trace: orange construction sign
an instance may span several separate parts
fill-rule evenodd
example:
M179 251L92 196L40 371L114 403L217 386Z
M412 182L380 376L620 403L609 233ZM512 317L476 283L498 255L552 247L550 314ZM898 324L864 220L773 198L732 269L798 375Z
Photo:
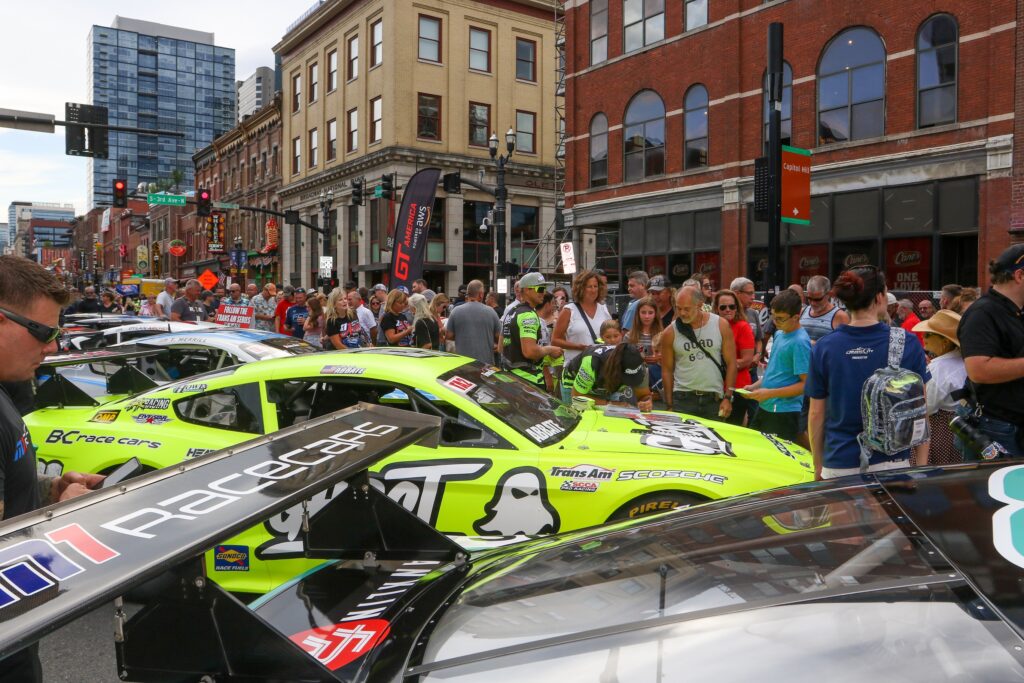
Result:
M209 269L206 269L197 279L206 290L213 290L219 282L219 278Z
M781 222L802 225L809 225L811 216L810 201L811 155L809 150L783 145L782 150L781 197Z

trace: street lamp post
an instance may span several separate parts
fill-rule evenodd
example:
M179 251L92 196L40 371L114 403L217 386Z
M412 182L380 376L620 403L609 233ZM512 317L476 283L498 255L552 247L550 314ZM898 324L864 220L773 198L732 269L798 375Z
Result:
M334 198L333 188L325 191L321 190L319 197L319 204L322 215L322 233L325 237L325 255L329 255L333 257L333 246L331 242L333 238L330 228L330 211ZM318 236L314 235L314 240L318 241Z
M495 214L497 250L497 265L495 275L495 289L498 289L497 282L506 276L506 221L505 217L507 193L505 182L505 167L514 152L516 140L516 133L510 127L505 136L507 153L503 155L498 155L498 137L493 131L489 139L489 154L496 164ZM506 294L499 291L498 296L499 306L503 311L506 301Z

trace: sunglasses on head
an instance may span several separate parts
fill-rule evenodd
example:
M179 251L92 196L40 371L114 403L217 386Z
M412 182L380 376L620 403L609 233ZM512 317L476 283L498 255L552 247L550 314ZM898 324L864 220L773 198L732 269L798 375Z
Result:
M24 328L36 339L41 343L48 344L56 340L61 335L61 329L58 327L50 327L12 312L4 308L0 308L0 312L7 318L18 325Z

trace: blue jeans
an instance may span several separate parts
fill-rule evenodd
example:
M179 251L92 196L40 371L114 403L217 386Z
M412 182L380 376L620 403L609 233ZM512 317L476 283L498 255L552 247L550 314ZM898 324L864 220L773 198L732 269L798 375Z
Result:
M1000 443L1008 452L1006 457L1024 456L1024 445L1022 445L1022 432L1018 425L982 415L979 419L978 429L991 439Z

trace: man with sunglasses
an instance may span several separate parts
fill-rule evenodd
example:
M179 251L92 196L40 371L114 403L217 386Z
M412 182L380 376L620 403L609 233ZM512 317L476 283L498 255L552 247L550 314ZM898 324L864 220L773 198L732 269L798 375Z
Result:
M808 305L800 315L800 327L807 333L812 345L841 325L849 323L849 315L833 302L831 296L831 282L826 276L817 275L810 278L807 283L806 297Z
M502 321L502 341L501 354L503 367L544 391L546 387L542 365L545 355L556 359L562 355L562 348L539 344L542 321L536 311L543 299L547 284L541 273L527 273L518 282L522 301L513 307Z
M18 256L0 256L0 356L4 361L0 366L0 382L9 383L30 380L46 355L56 352L60 329L57 325L61 308L68 303L68 293L56 277L37 263ZM8 393L0 388L0 517L7 519L55 502L83 494L103 480L103 476L68 472L59 477L38 477L34 450L28 430ZM37 648L33 645L0 660L0 681L32 682L42 680Z

